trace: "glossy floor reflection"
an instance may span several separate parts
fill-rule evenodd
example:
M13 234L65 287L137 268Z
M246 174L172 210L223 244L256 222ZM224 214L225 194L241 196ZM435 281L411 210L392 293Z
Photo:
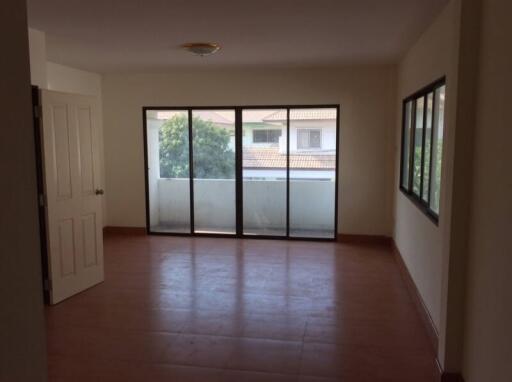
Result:
M434 356L424 330L389 249L378 246L344 245L335 243L142 236L111 235L105 238L105 282L46 310L47 316L50 381L145 381L263 381L433 382L434 378Z

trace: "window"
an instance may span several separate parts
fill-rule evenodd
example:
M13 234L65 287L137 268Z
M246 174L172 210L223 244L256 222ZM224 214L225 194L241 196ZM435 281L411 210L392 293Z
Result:
M400 189L414 201L431 217L437 222L439 213L442 153L444 122L445 94L446 85L444 77L407 98L403 101L403 116L400 185Z
M321 148L321 129L297 129L297 149L306 149Z
M334 240L337 234L338 190L339 105L297 106L272 106L176 107L143 107L145 188L146 194L146 225L149 233L178 235L292 238ZM297 130L304 130L304 146L322 146L322 150L296 150Z
M253 142L256 143L279 143L279 138L281 135L281 130L277 129L261 129L259 130L253 130Z

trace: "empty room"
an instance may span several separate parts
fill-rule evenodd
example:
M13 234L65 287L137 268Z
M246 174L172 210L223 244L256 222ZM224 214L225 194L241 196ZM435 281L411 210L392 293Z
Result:
M512 4L505 0L272 0L179 0L3 0L0 6L2 37L2 119L0 155L3 176L1 222L0 382L154 382L246 382L512 382L512 215L511 127Z

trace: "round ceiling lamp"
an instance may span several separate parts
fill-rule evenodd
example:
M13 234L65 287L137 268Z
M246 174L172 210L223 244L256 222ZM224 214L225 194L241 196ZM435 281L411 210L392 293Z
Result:
M182 45L182 48L194 54L201 56L205 56L210 55L215 53L220 49L220 45L216 43L187 43Z

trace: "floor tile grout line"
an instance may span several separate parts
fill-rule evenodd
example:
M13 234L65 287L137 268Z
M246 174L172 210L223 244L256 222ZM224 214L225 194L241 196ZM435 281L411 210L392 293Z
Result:
M299 360L299 376L301 375L302 371L302 366L303 356L305 341L306 334L307 332L308 322L307 319L305 323L304 330L301 345L300 355Z
M282 373L268 371L264 371L255 369L233 368L226 366L220 368L207 366L187 364L185 363L163 362L142 362L149 365L160 366L173 366L184 367L205 369L222 371L223 372L245 372L266 374L270 375L289 376L299 376L299 370L295 373Z
M167 362L160 361L138 360L120 360L126 362L135 362L139 365L148 366L175 367L180 367L193 369L197 369L212 370L220 372L223 374L227 372L244 372L251 373L264 374L274 376L282 376L289 377L300 376L298 372L296 373L282 373L266 371L252 369L234 368L230 368L226 366L221 368L183 363ZM74 358L70 356L57 355L57 357L66 358ZM101 357L97 359L108 361L110 359ZM57 374L53 377L60 377ZM310 376L316 377L314 374Z
M132 329L120 328L112 328L104 327L102 328L86 326L77 326L73 329L93 329L110 330L115 329L132 333L144 333L159 334L181 336L179 335L197 336L212 337L216 337L230 339L255 340L266 341L280 342L295 343L303 343L304 335L300 338L292 340L288 339L271 338L267 337L245 336L235 335L217 334L213 334L194 332L190 332L179 330L174 332L162 330ZM70 327L58 326L50 329L61 328L65 328L69 329Z

